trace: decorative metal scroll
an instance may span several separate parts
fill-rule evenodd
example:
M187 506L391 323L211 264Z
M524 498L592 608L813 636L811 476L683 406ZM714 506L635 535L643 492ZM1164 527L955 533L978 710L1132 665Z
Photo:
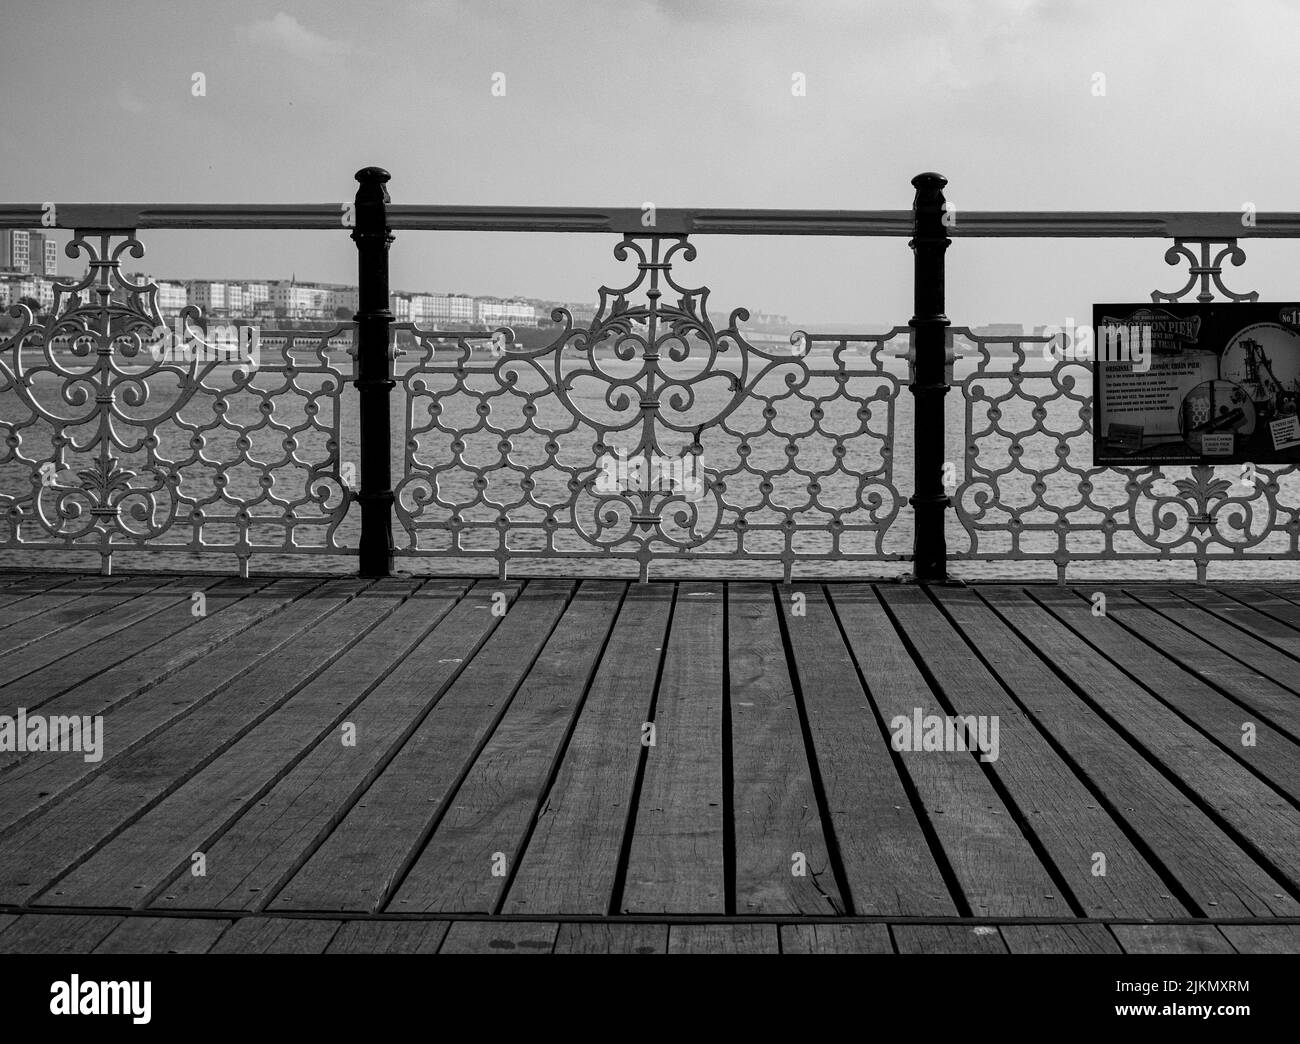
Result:
M964 539L950 542L950 558L973 560L1037 560L1053 562L1062 581L1070 563L1113 560L1186 560L1195 563L1198 580L1205 581L1210 562L1300 558L1300 476L1296 467L1256 467L1254 483L1245 481L1240 466L1142 467L1097 467L1092 464L1092 363L1048 358L1043 348L1051 338L978 336L965 328L952 328L956 378L964 408L965 474L952 499ZM1153 301L1176 301L1200 284L1199 301L1214 300L1210 285L1233 301L1255 300L1258 295L1229 292L1220 279L1223 259L1242 265L1245 255L1233 241L1178 241L1165 256L1170 265L1182 258L1190 262L1189 282L1177 293L1152 293ZM1185 243L1200 242L1200 259ZM1211 259L1210 243L1222 247Z
M244 573L252 553L356 553L342 542L345 517L352 498L340 461L343 387L353 368L344 346L353 342L351 323L325 331L256 331L245 324L219 332L192 307L167 321L159 311L157 284L131 281L120 271L123 257L141 258L145 250L131 230L77 234L67 248L68 257L86 254L88 269L81 280L56 282L49 316L40 321L26 304L8 310L19 325L0 345L0 547L98 551L104 572L110 572L113 552L141 548L235 554Z
M614 255L637 266L627 286L601 288L595 317L581 326L565 308L551 314L560 331L545 345L526 348L504 329L491 338L396 324L396 342L410 344L397 369L406 404L404 476L397 490L398 554L493 558L503 576L511 560L629 559L645 578L653 561L776 562L787 579L796 562L904 558L887 550L885 538L902 504L892 467L895 408L901 380L887 369L886 343L897 334L825 336L794 333L788 345L758 346L738 329L749 313L737 307L719 329L707 314L709 290L680 285L672 267L696 256L685 236L625 236Z

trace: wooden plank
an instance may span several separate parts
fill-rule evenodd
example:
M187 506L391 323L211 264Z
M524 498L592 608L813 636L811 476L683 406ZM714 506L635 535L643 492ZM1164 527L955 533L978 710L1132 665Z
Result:
M989 926L936 925L931 924L890 925L899 954L1001 954L1009 952L996 927Z
M1219 925L1220 930L1237 952L1245 954L1253 953L1264 954L1300 954L1300 925L1295 924L1275 925L1236 925Z
M1111 926L1111 930L1127 954L1234 953L1233 947L1214 925L1144 925L1118 924Z
M231 614L229 621L204 632L196 644L218 643L198 660L154 686L143 682L130 661L105 673L101 689L94 678L47 703L42 713L107 713L106 735L111 735L102 761L90 764L79 758L54 758L19 755L20 763L4 762L0 780L0 833L28 820L39 809L54 802L120 756L127 755L258 667L266 656L296 636L319 612L308 604L276 616L298 596L318 585L315 580L278 581L225 609L221 615ZM125 699L144 684L149 698L123 704ZM106 708L103 701L117 701Z
M486 921L462 921L453 923L439 952L443 954L548 954L552 952L559 926L553 923Z
M0 699L5 705L37 707L47 698L117 663L146 644L158 626L178 619L175 609L188 601L193 591L204 591L220 582L217 578L190 576L163 582L156 578L130 580L98 594L90 594L77 601L89 602L96 611L70 612L65 623L0 659ZM32 621L33 628L48 627L42 615ZM23 629L20 624L9 632Z
M413 697L420 708L433 704L410 737L333 831L267 907L273 910L349 910L375 913L383 908L428 834L441 806L506 707L563 612L573 585L566 581L532 581L500 620L496 629L443 691L446 682L460 667L426 677L404 679L413 692L392 694L400 707ZM492 619L488 599L477 615ZM457 657L465 657L464 648L446 649ZM477 871L490 873L486 862Z
M112 607L107 598L87 599L90 594L109 595L112 588L126 585L131 578L117 577L83 577L48 581L43 585L15 585L0 591L0 648L12 651L43 635L76 623ZM143 582L137 581L136 590L142 590L144 584L152 583L155 589L164 583L163 578L145 578Z
M108 915L59 914L55 915L24 914L0 933L0 953L25 954L88 954L117 926L120 917Z
M1129 741L1138 745L1198 795L1205 810L1235 831L1295 886L1300 886L1300 810L1154 697L1024 593L1010 588L986 588L983 593L1023 635L1041 649L1051 649L1054 662L1069 674L1077 688ZM1222 910L1212 909L1208 913L1222 915Z
M667 924L633 923L568 923L560 925L553 952L560 954L662 954L667 952L669 929Z
M224 749L293 694L298 682L308 680L320 664L320 655L312 640L283 641L300 634L316 634L321 621L355 594L358 580L331 580L316 595L300 599L266 625L287 626L290 632L274 644L283 646L247 673L238 686L227 688L220 699L210 700L175 724L123 755L101 763L112 770L96 772L83 786L8 833L0 854L0 902L28 903L60 876L79 865L99 847ZM46 897L45 902L59 902L58 897ZM104 743L115 743L109 732Z
M1055 750L962 637L963 626L954 627L923 591L910 586L885 593L885 600L945 695L948 710L956 714L999 723L999 756L987 765L1010 797L1010 809L1027 837L1033 834L1081 910L1091 916L1169 916L1188 912L1169 895L1167 885L1137 850L1118 823ZM1123 876L1096 874L1094 853L1101 851L1125 867ZM938 592L946 607L973 594ZM981 633L970 631L971 642L987 656ZM1033 652L1022 648L1020 655L1033 658Z
M656 746L647 752L621 903L622 911L638 913L724 913L726 909L726 875L724 845L722 712L724 700L724 593L720 584L680 583L656 699Z
M450 922L438 921L351 920L345 921L324 952L329 954L344 953L377 954L436 954L450 928Z
M1198 606L1221 621L1228 623L1272 647L1293 657L1300 658L1300 631L1255 605L1247 605L1223 592L1210 588L1187 585L1171 589L1174 593L1189 603Z
M92 951L97 954L154 954L207 953L232 923L230 920L206 918L150 917L123 917L117 927Z
M768 923L762 924L729 922L720 924L675 924L670 927L668 953L713 954L775 954L781 952L777 925Z
M909 777L971 912L978 915L1047 916L1071 913L1057 888L976 759L972 755L900 750L899 762ZM869 585L837 585L830 593L858 668L865 680L883 728L900 716L910 721L918 709L923 716L944 712Z
M209 952L216 954L318 954L324 952L341 925L338 920L248 917L236 922L234 926L225 932Z
M183 602L173 614L172 635L142 649L126 659L53 697L43 698L38 690L28 692L42 701L39 708L46 715L69 713L106 714L123 701L139 695L184 667L202 658L223 641L245 629L258 619L274 611L274 603L249 597L268 585L267 581L227 580L219 582L205 591L206 617L194 618ZM51 692L55 686L47 684L42 691ZM282 598L287 601L291 589L286 589Z
M548 794L505 900L502 911L513 914L604 914L610 910L642 749L643 724L650 720L659 655L665 640L673 598L672 584L636 584L628 591L552 787Z
M843 913L847 907L835 879L814 787L771 585L734 583L728 585L728 652L735 865L735 909L738 915L753 913Z
M411 735L430 706L490 634L498 619L491 612L493 589L514 597L520 584L482 583L441 618L449 595L445 581L423 587L381 630L366 637L362 654L372 665L391 660L395 667L377 672L379 683L347 717L356 726L357 745L350 748L332 740L319 743L312 751L208 848L207 875L199 878L183 871L154 902L160 908L260 909L270 901L322 842Z
M1116 592L1107 599L1107 616L1094 616L1091 605L1067 589L1055 588L1033 591L1032 596L1081 637L1171 709L1219 743L1231 755L1245 763L1283 792L1300 796L1300 745L1250 714L1190 672L1160 646L1154 648L1123 626L1116 613L1133 604ZM1251 747L1243 744L1243 725L1249 721L1255 727L1256 741ZM1291 696L1290 702L1300 709L1300 701Z
M1129 586L1124 589L1128 595L1234 659L1248 665L1254 671L1266 677L1276 686L1287 691L1300 694L1300 661L1241 629L1229 625L1202 606L1187 600L1170 590L1140 586Z
M1163 652L1166 657L1230 697L1242 706L1288 734L1292 740L1300 740L1300 703L1295 693L1279 685L1251 665L1248 654L1239 650L1236 658L1208 641L1207 636L1190 631L1131 596L1108 596L1107 611L1109 616ZM1293 670L1300 677L1300 664L1292 664ZM1189 610L1208 620L1200 610ZM1239 639L1245 639L1239 632L1234 632Z
M787 954L839 954L856 953L893 954L894 950L888 927L883 924L810 923L806 924L785 924L780 927L781 952Z
M1011 754L992 765L1049 855L1082 911L1089 916L1171 917L1188 914L1189 910L1172 895L1166 882L1137 847L1114 812L1107 809L1050 742L1052 728L1025 713L1022 686L1049 683L1050 673L1021 667L1036 662L1036 653L1013 636L969 589L949 589L935 592L952 622L942 618L924 596L912 606L902 604L921 592L902 593L888 599L947 694L955 712L996 717L1000 722L1003 749ZM1001 676L1001 681L971 650L972 644ZM1105 855L1106 873L1097 873L1097 852ZM1007 685L1020 700L1018 704L1002 685Z
M286 654L277 665L277 689L268 696L286 693L275 708L163 799L110 840L37 902L97 907L145 906L174 875L190 868L193 854L206 852L211 842L320 742L344 742L337 733L352 708L376 681L371 662L351 656L352 648L372 627L385 627L389 614L401 604L400 594L370 595L361 594L312 627L312 643L296 654L302 664L292 667L293 653Z
M448 792L434 791L441 813L428 840L393 895L388 910L497 913L508 876L518 859L557 765L626 590L626 583L607 581L584 581L458 788ZM435 755L436 760L451 765L463 751L452 745Z
M819 767L834 833L851 894L850 909L857 914L956 915L956 908L891 754L888 736L878 721L822 588L813 584L780 587L780 603L789 607L795 594L803 596L803 616L787 611L787 629L816 762Z
M1263 916L1300 912L1300 905L1201 809L1194 804L1083 700L1038 656L1027 655L1027 649L1049 649L1052 662L1059 661L1061 637L1035 632L1031 645L1013 630L1052 621L1039 607L1003 607L1002 601L1015 595L1014 589L999 593L987 587L980 592L997 611L968 598L944 597L944 603L966 632L975 636L985 657L1025 709L1104 800L1113 816L1129 825L1128 836L1140 838L1143 847L1197 908L1192 913L1215 911L1222 916ZM1129 867L1104 851L1107 875L1121 888Z
M1122 953L1120 946L1103 925L1095 923L1084 924L1010 925L1001 926L1000 933L1010 952L1014 954L1100 953Z

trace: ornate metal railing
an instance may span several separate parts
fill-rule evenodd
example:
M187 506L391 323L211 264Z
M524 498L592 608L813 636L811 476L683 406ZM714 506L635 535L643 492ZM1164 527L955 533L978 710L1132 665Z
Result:
M138 549L234 554L246 575L250 555L269 552L356 554L338 539L351 494L339 470L343 389L352 369L330 358L330 342L351 337L351 323L318 333L266 330L256 340L236 330L228 343L214 343L207 320L194 308L167 322L158 309L157 284L127 280L121 271L123 255L139 258L144 250L133 234L78 235L67 248L69 257L87 256L88 270L81 280L57 282L48 320L38 324L27 305L12 309L20 324L0 346L0 420L6 441L0 455L0 547L97 552L107 574L115 552Z
M1144 560L1192 562L1202 583L1211 563L1300 559L1300 467L1254 465L1246 482L1240 465L1114 467L1093 465L1093 362L1059 358L1063 353L1044 351L1063 336L980 337L967 328L949 328L949 352L957 373L952 383L961 393L964 473L952 499L959 530L949 556L956 560L1052 562L1062 583L1071 564ZM1188 262L1188 281L1176 292L1151 291L1152 302L1177 302L1199 288L1198 300L1255 301L1259 294L1231 292L1222 281L1222 263L1244 264L1245 254L1233 238L1200 240L1178 239L1165 255L1169 265Z
M555 312L559 333L546 345L528 350L505 339L477 358L465 336L394 326L416 338L415 361L398 377L406 407L404 476L397 488L397 518L406 540L397 553L492 557L504 574L508 561L532 558L629 558L645 577L653 560L733 560L778 562L788 578L796 561L859 561L888 558L883 539L902 506L891 463L895 405L902 382L881 364L887 335L864 338L795 335L786 349L756 347L741 332L747 311L734 309L722 328L707 313L708 290L682 286L673 265L696 256L685 236L627 236L615 249L616 258L636 265L627 285L599 289L599 307L592 321L578 326L564 308Z
M386 575L397 559L492 560L500 574L521 561L623 563L645 578L656 563L753 563L789 578L799 564L910 562L918 580L945 579L950 557L959 562L1044 562L1063 578L1072 562L1189 560L1203 579L1212 561L1300 558L1300 481L1294 468L1259 468L1250 488L1215 468L1098 467L1091 461L1091 366L1043 360L1044 337L988 338L949 324L944 305L944 255L953 240L970 237L1141 237L1173 239L1165 260L1189 265L1187 286L1152 299L1250 300L1223 287L1222 264L1245 261L1238 237L1300 238L1300 214L1271 215L1246 226L1239 214L965 213L954 223L940 175L918 175L912 211L658 210L651 228L642 209L391 206L382 169L363 169L355 199L341 205L0 205L0 226L73 228L69 257L87 257L87 276L59 283L49 318L39 321L25 305L9 309L19 326L0 341L0 549L93 550L108 571L115 553L140 548L233 554L245 573L252 555L354 554L364 575ZM260 330L258 363L157 352L159 340L208 342L213 325L191 307L171 333L159 312L157 286L124 278L122 258L143 256L140 228L346 229L358 249L359 307L354 320L324 331ZM561 308L549 343L526 346L505 329L483 337L395 322L389 311L388 254L396 230L545 231L616 235L615 259L636 268L622 286L602 286L596 316L582 324ZM723 321L709 316L707 290L681 275L704 235L910 236L915 268L913 317L907 326L874 333L794 334L788 346L757 343L740 308Z

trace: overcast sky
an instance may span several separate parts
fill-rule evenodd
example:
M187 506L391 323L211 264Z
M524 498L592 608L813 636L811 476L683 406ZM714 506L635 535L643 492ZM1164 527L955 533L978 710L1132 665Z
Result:
M607 4L526 0L374 0L365 4L7 0L0 37L0 192L11 201L330 202L351 197L354 170L370 164L389 168L394 202L419 203L895 209L911 205L910 177L931 168L950 178L949 197L960 209L1227 210L1300 211L1299 4L1285 0L982 0L619 0ZM713 287L715 299L805 321L905 322L910 315L910 251L898 239L698 239L699 257L681 278ZM1091 301L1137 299L1184 282L1164 261L1160 241L958 241L949 251L949 313L955 322L1056 322L1087 315ZM598 285L626 281L609 237L402 233L392 248L394 286L593 300ZM145 232L147 270L159 276L285 277L355 282L354 246L340 233ZM1300 297L1292 274L1300 248L1257 240L1227 284L1278 300ZM806 75L806 96L792 95L793 73ZM492 96L493 74L505 73L505 97ZM194 73L204 73L206 97L192 95Z

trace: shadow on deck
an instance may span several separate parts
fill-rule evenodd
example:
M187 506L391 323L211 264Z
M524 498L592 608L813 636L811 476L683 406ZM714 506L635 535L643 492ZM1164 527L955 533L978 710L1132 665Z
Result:
M0 714L16 719L0 737L0 952L778 950L1021 952L1300 952L1300 585L919 587L861 583L389 580L8 574L0 577ZM22 749L52 717L102 715L102 755Z

